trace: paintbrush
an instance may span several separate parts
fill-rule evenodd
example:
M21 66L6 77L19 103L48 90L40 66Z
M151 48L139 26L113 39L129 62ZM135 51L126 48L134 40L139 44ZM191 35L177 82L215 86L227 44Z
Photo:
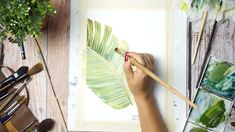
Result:
M32 130L30 131L33 132L46 132L52 129L54 125L54 120L47 118L49 119L46 119L39 123L39 125L38 125Z
M60 116L62 120L64 127L66 130L67 132L67 126L65 118L61 107L55 91L54 86L52 82L48 67L47 66L44 55L43 54L40 46L37 40L38 39L34 39L36 43L38 52L39 52L39 54L44 65L45 69L45 71L47 79L49 82L50 87L53 94L54 99L59 110L60 114Z
M29 128L33 126L33 125L37 120L36 119L34 120L30 123L21 131L19 132L31 132L31 130L28 130Z
M200 43L200 42L202 38L203 31L205 26L208 15L208 11L206 8L203 13L203 14L202 18L199 32L199 36L197 40L197 42L195 48L195 49L192 60L192 64L196 63L195 62L199 47Z
M15 81L19 78L24 75L28 72L28 67L27 66L23 66L21 67L17 70L17 71L13 73L5 79L4 80L0 82L0 88L1 88Z
M20 53L23 60L27 59L26 58L25 50L24 45L22 42L19 46L20 50Z
M197 108L197 105L192 102L183 95L180 93L174 88L159 78L159 77L149 70L135 59L131 57L131 63L140 69L153 79L158 82L167 89L171 91L174 94L179 97L187 103L194 108ZM124 53L120 50L117 48L116 47L115 51L120 54L120 55L124 57Z
M21 91L29 81L31 81L30 75L31 76L40 72L43 70L43 67L41 63L39 63L35 65L27 72L28 73L22 76L12 83L8 85L9 86L2 89L1 90L5 89L17 83L22 81L23 79L24 81L11 96L6 100L2 106L0 106L0 112L3 111L3 110L13 99L20 91L21 93Z
M4 124L10 120L14 115L14 114L19 108L22 104L26 103L27 99L28 98L24 98L21 100L11 109L0 118L0 121Z
M0 86L0 92L5 90L12 86L13 86L26 79L33 75L38 73L42 71L43 69L43 65L41 63L37 63L37 64L32 67L32 68L27 71L27 73L26 73L23 75L22 75L19 77L14 81L13 81L7 85L1 88Z
M0 92L0 101L8 96L16 91L16 89L12 88L14 89L11 89L7 91Z
M16 103L18 103L24 98L26 97L24 96L19 96L21 97L17 97L19 98L9 106L4 112L0 114L2 117L2 115L7 113L8 112L16 105L18 104Z
M27 99L27 98L24 97L24 98L17 103L14 107L7 112L7 114L12 115L13 115L14 112L18 110L21 105L26 103Z
M198 82L197 80L196 86L198 89L199 85L199 84L201 80L202 75L206 65L207 60L209 56L212 46L212 44L214 36L216 29L217 24L217 20L216 20L220 11L222 7L222 2L223 4L222 0L221 0L218 8L216 14L215 19L213 25L212 31L210 36L209 41L205 54L201 68L199 75Z
M25 86L27 83L31 81L31 78L29 78L23 82L17 89L4 103L4 104L1 105L3 106L0 106L0 111L1 113L4 109L14 98Z

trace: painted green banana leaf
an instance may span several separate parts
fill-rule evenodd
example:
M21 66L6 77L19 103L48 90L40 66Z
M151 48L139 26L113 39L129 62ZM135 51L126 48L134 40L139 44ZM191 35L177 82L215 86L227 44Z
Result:
M121 109L125 108L131 104L129 88L128 87L123 69L123 65L124 61L123 57L116 53L114 49L118 47L124 51L127 51L128 47L127 42L118 40L115 35L113 35L111 26L103 25L99 22L88 19L87 32L87 54L86 79L88 87L105 103L115 109Z

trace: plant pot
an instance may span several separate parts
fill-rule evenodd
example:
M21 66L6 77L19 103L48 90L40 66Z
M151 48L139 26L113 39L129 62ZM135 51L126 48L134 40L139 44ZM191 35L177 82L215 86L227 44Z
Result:
M43 21L42 23L41 30L42 31L47 27L49 19L49 16L46 16Z

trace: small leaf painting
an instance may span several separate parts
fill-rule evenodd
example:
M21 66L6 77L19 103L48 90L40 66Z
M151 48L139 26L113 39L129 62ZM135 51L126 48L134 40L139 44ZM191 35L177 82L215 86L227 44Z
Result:
M112 32L112 28L110 26L104 25L96 21L88 19L87 32L87 53L86 80L88 87L92 90L94 94L98 97L105 103L115 109L122 109L128 107L131 103L129 91L125 76L123 69L123 64L124 60L122 56L121 56L115 52L115 48L119 48L127 52L128 46L126 42L118 39Z

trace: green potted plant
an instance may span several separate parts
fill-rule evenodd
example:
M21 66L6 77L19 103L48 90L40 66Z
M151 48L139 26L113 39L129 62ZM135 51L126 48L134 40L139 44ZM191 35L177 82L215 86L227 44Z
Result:
M0 43L7 39L12 43L15 43L19 45L19 46L23 46L23 42L24 42L27 35L29 35L34 38L36 38L42 33L41 30L45 20L46 20L47 16L55 13L55 9L54 8L50 2L50 0L0 0Z
M235 21L235 15L234 17L235 11L235 1L233 0L185 0L181 0L180 6L179 4L181 10L187 13L187 14L191 19L192 20L196 20L200 19L202 14L205 11L203 10L208 10L209 12L209 19L214 19L219 5L220 5L220 2L222 1L222 8L217 19L218 21L223 20L229 18L230 18Z

